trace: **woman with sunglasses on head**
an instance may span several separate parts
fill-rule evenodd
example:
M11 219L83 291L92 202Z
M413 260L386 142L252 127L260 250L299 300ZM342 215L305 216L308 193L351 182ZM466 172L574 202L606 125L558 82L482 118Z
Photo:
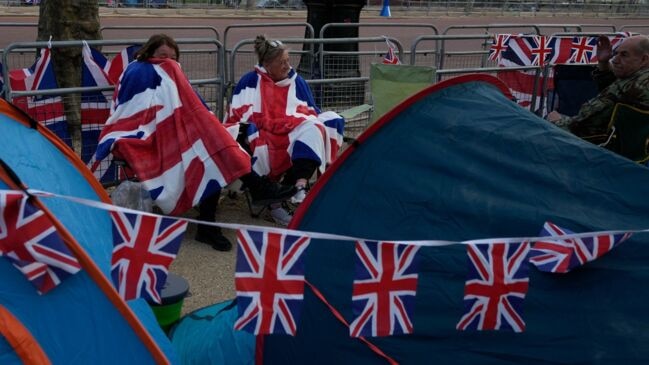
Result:
M297 192L293 185L285 186L271 181L252 172L250 157L232 137L195 91L178 63L180 51L174 39L164 34L155 34L135 53L135 61L130 63L124 71L116 88L110 116L101 134L96 157L99 162L110 153L125 161L152 196L157 206L166 214L179 215L198 204L200 221L214 222L216 210L221 189L238 178L248 187L254 203L267 204L284 201ZM197 227L195 239L220 251L229 251L232 247L231 242L223 235L220 227L201 224Z
M259 174L268 176L272 180L281 180L283 185L295 185L298 190L290 201L297 205L304 200L308 181L316 171L323 172L325 167L335 159L343 139L344 118L333 112L321 112L317 106L308 84L290 65L288 48L279 40L269 40L263 35L257 35L254 46L258 62L254 70L242 76L235 89L225 122L228 126L238 126L242 123L247 125L246 135L253 157L253 170ZM287 225L291 218L290 214L277 203L271 206L271 215L278 224Z

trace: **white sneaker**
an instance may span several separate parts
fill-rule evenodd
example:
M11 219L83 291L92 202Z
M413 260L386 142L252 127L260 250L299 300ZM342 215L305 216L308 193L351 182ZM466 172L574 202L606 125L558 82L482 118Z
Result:
M304 187L300 186L295 194L291 197L290 201L291 203L296 205L302 203L306 197L306 191Z
M271 216L275 222L276 223L283 226L288 226L292 218L292 216L288 211L281 207L277 208L275 208L270 211Z

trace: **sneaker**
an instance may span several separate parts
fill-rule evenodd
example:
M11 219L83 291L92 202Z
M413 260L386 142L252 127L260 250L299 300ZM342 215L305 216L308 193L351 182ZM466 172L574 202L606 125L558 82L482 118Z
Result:
M204 243L211 245L213 249L220 251L230 251L232 248L232 243L223 235L220 227L213 226L199 225L196 233L195 240L199 242Z
M281 207L271 209L270 214L274 221L278 224L284 226L288 226L292 218L292 215L285 209Z
M295 194L298 189L294 186L287 186L268 180L268 178L263 176L258 186L248 188L252 199L252 203L256 205L269 205L269 204L282 202L287 200Z
M297 191L291 198L290 201L293 204L297 205L303 202L306 197L306 190L304 186L299 186Z

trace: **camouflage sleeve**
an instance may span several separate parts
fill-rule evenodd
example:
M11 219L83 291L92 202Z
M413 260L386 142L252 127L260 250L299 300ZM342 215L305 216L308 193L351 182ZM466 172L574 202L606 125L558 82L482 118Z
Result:
M616 80L615 76L610 70L602 71L596 68L592 73L592 77L597 85L598 91L602 91Z
M615 87L615 82L599 94L582 105L577 115L560 120L572 130L579 124L586 123L590 124L593 126L602 127L603 124L607 124L611 113L617 100L619 99L619 88Z

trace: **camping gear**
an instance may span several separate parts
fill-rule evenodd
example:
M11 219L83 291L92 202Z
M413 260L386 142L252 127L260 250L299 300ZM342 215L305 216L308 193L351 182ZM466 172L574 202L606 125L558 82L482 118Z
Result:
M512 103L504 85L490 76L471 75L443 81L418 93L387 113L357 139L317 182L298 209L289 228L380 240L442 240L463 241L469 239L536 236L547 220L577 232L613 229L645 229L648 221L649 172L646 168L573 136ZM649 323L649 314L644 309L648 296L640 289L649 281L647 236L637 234L603 257L567 274L547 274L530 267L529 288L524 304L525 332L455 330L463 312L463 294L467 272L466 245L422 247L419 278L413 323L415 333L408 335L366 338L367 342L350 337L350 328L334 315L332 308L349 324L352 320L351 303L354 245L347 242L313 239L306 253L305 273L308 284L296 336L269 335L258 338L257 351L265 363L384 364L387 358L402 364L426 363L432 353L440 364L565 363L619 363L631 358L642 363L649 358L649 350L644 344L644 332Z
M111 253L113 248L110 212L58 198L44 198L35 196L31 198L35 205L40 204L56 219L55 224L65 228L87 257L89 262L82 263L82 269L45 294L39 295L33 285L6 259L0 259L0 305L21 323L33 338L32 344L39 347L52 364L82 363L86 364L155 363L174 363L176 359L168 339L159 327L151 310L144 300L122 301L109 282ZM4 136L0 148L0 158L26 187L52 193L110 203L108 196L80 159L59 139L48 130L5 101L0 99L0 135ZM10 341L0 340L0 364L19 363L23 350L19 347L11 347ZM16 181L1 173L0 189L17 190Z

